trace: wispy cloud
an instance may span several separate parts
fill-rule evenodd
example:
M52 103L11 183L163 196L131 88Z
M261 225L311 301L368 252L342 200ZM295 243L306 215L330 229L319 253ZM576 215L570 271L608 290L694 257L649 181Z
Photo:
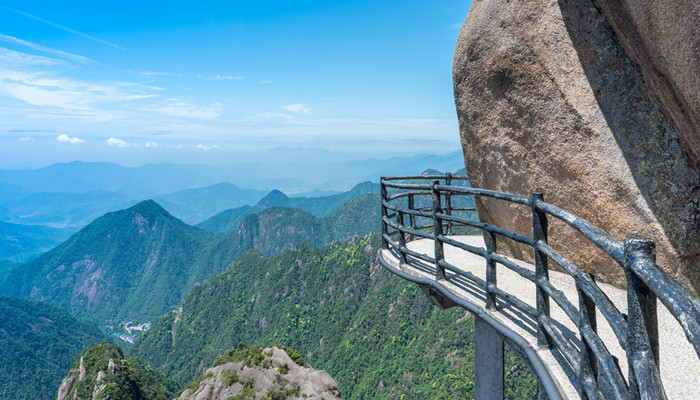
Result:
M242 76L225 75L207 76L201 75L197 75L197 78L204 80L243 80L246 79Z
M55 56L83 64L93 64L97 62L86 57L66 52L48 47L44 46L8 35L0 34L0 41L13 44L24 46L35 50L54 55Z
M204 151L208 151L211 150L211 147L200 144L199 145L198 143L197 148Z
M72 137L65 134L62 134L56 137L56 141L63 142L73 144L77 144L82 143L85 141L77 137Z
M311 113L311 109L304 104L299 103L297 104L282 106L283 110L284 109L297 114L309 114Z
M19 10L4 6L0 6L1 7L14 12L28 17L55 27L64 31L83 37L98 43L106 45L113 48L121 50L125 50L125 48L113 43L107 41L102 39L97 38L67 27L58 24L28 13Z
M19 141L26 142L31 142L35 140L31 137L27 136L28 137L23 137L18 139Z
M203 107L195 105L179 99L168 99L168 101L154 107L153 110L169 115L179 117L206 119L215 119L221 114L221 107L215 104L208 107Z
M270 84L273 82L270 80L263 80L259 82L262 84Z
M110 146L114 146L122 148L130 146L130 144L123 140L117 138L111 137L105 141L106 144Z
M154 148L158 147L158 143L153 141L148 141L145 143L145 147L148 148Z

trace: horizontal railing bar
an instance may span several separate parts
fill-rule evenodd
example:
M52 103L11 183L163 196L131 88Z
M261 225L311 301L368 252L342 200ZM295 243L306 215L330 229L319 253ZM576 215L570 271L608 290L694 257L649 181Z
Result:
M382 200L382 205L388 209L396 212L400 211L408 215L413 215L432 219L432 213L424 212L416 210L405 209ZM392 214L392 219L395 215L397 214Z
M638 276L641 281L651 289L679 323L683 329L688 340L693 346L699 358L700 356L700 302L683 289L681 285L652 262L648 261L643 263L632 263L632 270Z
M514 296L508 293L503 291L495 285L490 285L489 290L498 296L505 302L509 304L533 318L536 318L536 309ZM462 270L455 266L441 259L439 263L440 266L468 279L477 284L483 289L486 289L486 282L480 278L472 274L471 272Z
M442 242L469 252L476 255L483 257L481 258L486 258L488 254L486 250L482 248L469 245L455 240L449 237L441 235L438 235L438 239Z
M503 256L502 256L494 252L491 256L493 260L497 261L498 263L515 272L522 277L534 283L536 278L535 272L522 267L516 264L512 261Z
M442 195L446 192L454 193L455 192L470 195L481 196L504 200L525 205L530 205L531 198L527 197L504 193L485 189L481 189L468 187L454 186L437 185L436 188Z
M562 291L557 289L546 279L541 279L538 283L541 288L545 291L552 300L554 300L574 324L574 325L578 326L580 321L578 311L571 303L566 297Z
M395 250L401 251L416 258L420 259L429 263L435 263L435 259L424 254L418 253L405 247L401 247L400 245L385 234L383 234L385 239L391 247L397 249Z
M390 201L392 201L400 198L407 197L411 195L418 196L431 196L431 192L429 191L412 191L410 192L400 192L396 194L394 194L390 196L385 200Z
M626 350L627 342L627 322L624 316L597 284L584 274L570 261L545 243L539 242L536 247L550 258L569 274L579 285L582 290L596 305L609 324L616 336L622 348Z
M386 181L385 186L390 188L403 189L429 190L431 189L431 184L399 183L395 183L387 182Z
M503 229L497 226L489 224L471 220L461 217L439 213L437 216L441 220L458 222L470 226L497 234L527 245L533 247L533 240L530 238L521 234Z
M415 175L411 176L401 176L383 177L382 182L390 183L388 181L401 180L431 180L446 179L448 175ZM468 176L458 175L451 175L451 180L469 180Z
M579 352L573 348L569 342L563 336L559 331L560 330L554 328L550 318L542 314L537 320L547 333L553 340L556 346L575 372L580 369L580 364L577 356Z
M397 230L394 234L399 233L399 231L406 233L412 234L428 239L434 239L434 235L422 232L406 227L405 226L401 227L395 222L383 217L382 220L388 225L393 228Z
M534 205L537 210L543 211L565 222L582 234L589 240L607 253L617 262L621 265L625 264L622 248L622 242L618 240L611 235L594 226L589 222L569 212L548 203L541 201L536 201Z

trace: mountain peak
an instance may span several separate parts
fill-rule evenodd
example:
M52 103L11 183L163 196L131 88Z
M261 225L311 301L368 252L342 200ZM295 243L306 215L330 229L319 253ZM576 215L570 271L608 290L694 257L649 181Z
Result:
M258 206L270 207L277 206L288 207L290 203L290 198L282 192L278 190L272 190L262 199L258 202Z

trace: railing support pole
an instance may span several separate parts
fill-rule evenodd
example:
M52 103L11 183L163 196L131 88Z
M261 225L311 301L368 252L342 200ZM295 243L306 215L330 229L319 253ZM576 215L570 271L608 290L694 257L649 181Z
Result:
M414 198L414 194L409 194L408 197L408 209L411 210L415 210ZM416 216L412 214L409 215L410 228L414 231L416 227L415 220ZM410 241L415 240L415 236L416 235L412 234L410 236Z
M666 399L666 395L662 385L658 369L659 363L659 339L658 330L656 296L647 285L642 282L634 271L633 265L637 263L655 262L655 244L652 240L643 238L627 238L624 242L624 267L627 283L628 319L628 338L626 351L629 369L628 375L630 399L652 398L657 399Z
M475 359L474 363L475 380L475 390L474 395L476 399L499 400L503 399L504 389L504 375L503 340L496 330L487 324L482 318L475 316Z
M400 263L407 264L406 254L404 251L406 244L405 232L402 230L404 227L404 215L402 211L397 211L396 222L397 222L399 238L399 245Z
M445 195L445 202L446 214L450 216L452 215L452 204L451 191L447 191ZM447 220L447 235L453 235L453 224L451 220ZM447 172L445 182L446 180L446 186L451 186L452 182L452 176L451 172Z
M541 287L540 281L549 279L548 272L548 260L547 256L537 249L538 242L547 243L548 229L548 225L546 213L537 209L536 204L539 201L543 201L543 194L539 192L533 192L531 199L531 203L533 226L534 253L535 259L536 289L536 302L538 321L538 336L537 345L541 348L553 348L553 340L546 332L539 319L544 316L550 318L550 307L549 296Z
M388 216L388 212L384 202L386 202L388 198L387 189L385 183L385 177L380 177L380 186L381 208L381 212L382 222L381 220L382 228L382 249L388 249L388 243L384 237L384 235L389 233L388 229L388 225L385 220Z
M485 230L485 243L487 252L486 265L486 304L485 302L486 309L493 311L497 310L496 303L496 295L491 288L497 286L497 279L496 262L492 258L492 254L496 252L496 247L494 233Z
M436 280L442 280L446 279L445 270L440 264L444 259L444 253L443 244L440 239L443 234L442 222L439 217L438 214L442 213L440 194L437 188L439 184L439 180L433 180L431 188L433 204L432 209L432 216L434 223L434 255L436 267Z
M588 397L583 389L585 381L592 379L596 388L598 385L599 380L598 369L598 363L594 351L587 341L582 336L582 346L580 354L580 361L579 378L582 389L583 398L587 399ZM596 308L594 301L589 298L577 282L577 289L579 301L579 316L581 325L588 324L595 333L597 331ZM594 275L586 274L594 283L595 281Z

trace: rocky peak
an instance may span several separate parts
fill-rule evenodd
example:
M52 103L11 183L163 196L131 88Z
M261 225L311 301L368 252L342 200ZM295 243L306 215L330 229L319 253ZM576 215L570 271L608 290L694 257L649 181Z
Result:
M241 344L238 349L230 350L216 361L200 378L190 384L181 394L179 400L240 398L251 399L340 399L337 382L325 371L316 370L306 364L297 351L276 347L248 346Z

